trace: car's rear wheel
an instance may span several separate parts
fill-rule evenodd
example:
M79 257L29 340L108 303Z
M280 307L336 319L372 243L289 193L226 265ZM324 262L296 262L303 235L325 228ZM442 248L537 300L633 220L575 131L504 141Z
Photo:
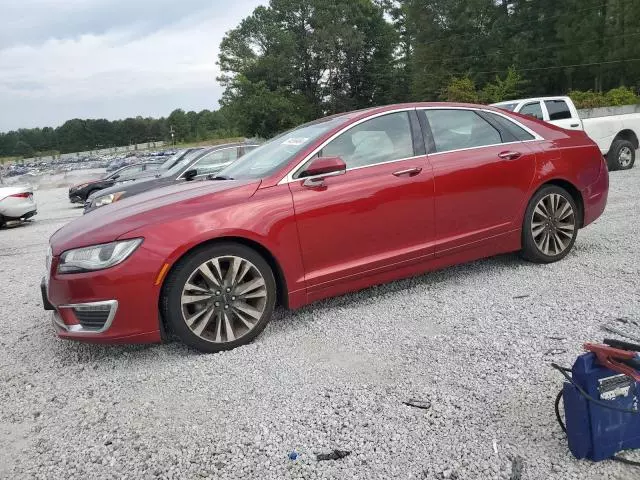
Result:
M620 139L613 142L610 151L607 156L609 170L627 170L632 168L635 162L635 157L636 153L634 144L627 140L622 140Z
M271 318L276 300L276 283L272 269L262 256L252 249L235 243L224 243L204 247L196 250L182 259L171 271L163 288L160 304L163 316L171 332L178 336L181 341L196 349L207 353L228 350L249 343L260 334Z
M542 188L532 197L526 210L523 227L523 244L522 255L525 259L537 263L551 263L562 259L569 253L575 242L579 226L578 219L579 212L573 197L564 189L554 185L549 185Z

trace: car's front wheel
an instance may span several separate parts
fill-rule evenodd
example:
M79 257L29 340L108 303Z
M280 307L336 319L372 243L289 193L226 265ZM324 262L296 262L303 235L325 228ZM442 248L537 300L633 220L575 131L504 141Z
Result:
M160 303L161 312L171 332L178 336L181 341L198 350L208 353L232 349L250 342L261 333L271 318L276 300L276 283L272 269L262 256L252 249L236 243L221 243L197 249L179 261L169 274L163 287Z
M522 255L525 259L537 263L551 263L562 259L569 253L575 242L579 226L578 219L579 212L575 202L570 194L563 188L553 185L547 185L542 188L531 198L526 211L523 226Z

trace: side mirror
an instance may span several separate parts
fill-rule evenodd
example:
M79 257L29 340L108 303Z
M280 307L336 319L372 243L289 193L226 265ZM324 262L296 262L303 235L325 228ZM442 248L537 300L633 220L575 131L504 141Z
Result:
M301 178L324 176L325 177L339 175L346 173L346 163L339 157L319 157L314 159L300 175Z
M189 170L188 170L183 174L183 178L188 181L193 180L198 174L198 173L197 169L191 169Z

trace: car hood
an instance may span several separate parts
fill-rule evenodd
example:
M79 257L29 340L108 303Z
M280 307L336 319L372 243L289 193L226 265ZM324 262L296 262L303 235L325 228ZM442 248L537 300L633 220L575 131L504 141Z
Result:
M164 222L176 218L184 218L233 203L241 202L251 197L260 185L260 180L206 181L176 185L152 190L97 209L82 216L66 225L53 234L50 239L53 254L58 255L69 249L111 242L131 231L151 224Z
M103 189L91 195L88 199L92 200L98 197L120 192L125 192L126 196L136 195L146 191L164 186L173 185L177 182L173 177L164 177L155 175L150 178L144 178L137 181L132 181L117 183L109 188Z
M71 187L69 188L72 190L77 189L80 187L86 186L102 182L105 180L103 179L95 179L97 180L93 180L82 182Z

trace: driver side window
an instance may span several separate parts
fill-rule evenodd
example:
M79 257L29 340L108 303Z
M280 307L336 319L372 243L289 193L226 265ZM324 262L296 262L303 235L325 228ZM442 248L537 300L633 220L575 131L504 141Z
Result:
M339 157L346 163L347 169L362 167L407 158L414 156L413 144L409 117L408 112L396 112L368 120L348 130L333 140L322 149L319 156L326 157Z

